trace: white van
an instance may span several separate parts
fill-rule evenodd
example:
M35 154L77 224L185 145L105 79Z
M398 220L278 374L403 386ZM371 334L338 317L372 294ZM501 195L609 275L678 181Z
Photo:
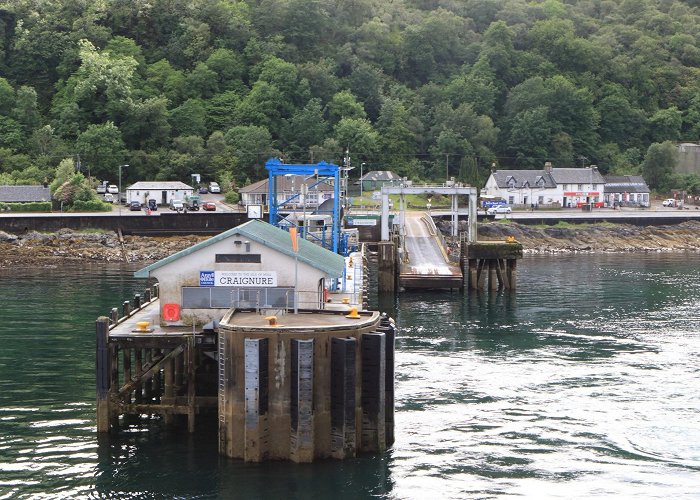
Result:
M216 182L210 182L209 187L208 189L210 193L219 193L221 192L219 184Z

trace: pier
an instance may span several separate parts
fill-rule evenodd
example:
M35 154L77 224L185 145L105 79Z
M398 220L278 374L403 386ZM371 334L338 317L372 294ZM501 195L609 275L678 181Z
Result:
M382 187L382 207L381 230L382 240L378 246L378 284L380 292L394 292L407 289L465 289L479 289L485 286L490 290L504 289L515 290L517 281L516 277L517 259L522 258L522 245L516 241L478 241L477 230L476 189L469 186L454 185L446 186L421 186L404 185L397 187ZM409 194L439 194L451 196L451 223L450 246L436 226L429 209L424 212L410 212L406 210L405 197ZM390 231L389 222L389 194L399 195L399 212ZM466 197L467 231L458 232L458 218L460 214L459 200ZM457 250L453 256L453 248Z
M141 269L134 275L158 279L158 285L96 320L96 364L97 432L112 433L126 426L157 417L167 426L184 425L189 432L196 432L199 415L210 413L219 432L219 453L250 462L278 459L307 462L322 458L349 458L365 452L382 452L394 442L394 343L397 327L390 317L367 309L366 262L363 250L344 257L299 238L294 245L287 232L260 221L251 221Z

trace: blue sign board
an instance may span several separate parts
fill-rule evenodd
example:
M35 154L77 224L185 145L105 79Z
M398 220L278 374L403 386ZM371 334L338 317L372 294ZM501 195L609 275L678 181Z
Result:
M489 200L487 201L483 201L483 206L486 208L494 207L495 206L506 205L506 201L504 200Z
M215 271L200 271L199 286L215 286Z

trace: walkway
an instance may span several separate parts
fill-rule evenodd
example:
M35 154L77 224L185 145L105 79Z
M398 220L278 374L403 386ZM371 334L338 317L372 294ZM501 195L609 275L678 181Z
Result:
M400 283L403 288L460 288L462 284L462 274L458 265L449 262L442 240L429 215L423 212L405 212L405 250L408 256L400 266Z

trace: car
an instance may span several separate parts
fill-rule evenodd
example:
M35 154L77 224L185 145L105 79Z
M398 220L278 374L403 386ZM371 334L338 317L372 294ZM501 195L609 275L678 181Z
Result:
M186 206L187 210L196 211L198 211L200 207L199 202L199 200L195 199L190 199L189 201L188 199Z
M119 190L117 186L113 184L109 184L107 188L107 192L113 194L118 194L119 192Z
M114 197L111 193L107 193L105 194L104 195L104 201L110 203L114 203Z
M107 193L107 182L102 182L101 184L97 186L96 191L99 194L103 194Z
M157 211L158 209L158 205L156 200L154 199L149 199L147 203L147 206L149 210L153 211Z
M510 214L512 211L511 207L504 205L496 205L498 206L493 206L487 209L486 213L488 214L486 215L506 214Z
M141 203L137 201L133 200L135 201L131 201L128 206L130 211L140 211L141 209Z
M667 199L663 201L662 204L665 207L674 207L675 205L675 199Z
M219 184L216 182L210 182L208 189L209 192L212 193L219 193L221 192Z
M207 194L209 192L207 187L203 186L199 188L198 192L201 194Z
M178 199L172 199L169 204L169 209L171 210L178 211L176 212L184 211L185 207L183 201Z
M216 209L216 204L213 202L204 202L202 205L202 209L206 211L215 211Z

